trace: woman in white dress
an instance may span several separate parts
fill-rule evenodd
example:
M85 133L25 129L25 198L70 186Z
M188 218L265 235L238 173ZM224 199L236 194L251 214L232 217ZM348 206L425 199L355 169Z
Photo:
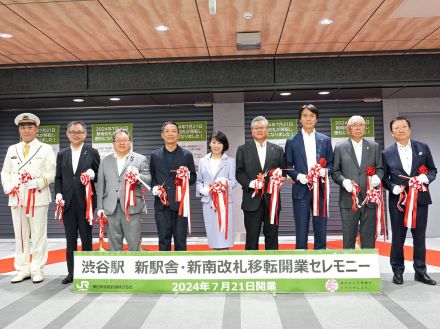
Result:
M208 140L208 144L211 151L200 160L197 177L196 196L201 198L203 205L203 212L206 231L209 247L213 249L227 249L234 245L233 236L233 232L234 226L232 208L232 189L236 186L235 169L235 159L231 158L225 153L228 149L229 145L226 135L220 131L214 131ZM228 210L226 213L225 203L226 193L216 200L219 200L217 207L212 203L216 193L212 193L211 188L215 182L221 182L223 186L228 186Z

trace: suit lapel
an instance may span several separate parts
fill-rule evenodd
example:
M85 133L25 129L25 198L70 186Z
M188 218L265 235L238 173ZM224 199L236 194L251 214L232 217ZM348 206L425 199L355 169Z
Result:
M132 161L133 161L134 157L131 153L130 155L126 157L123 168L122 167L121 175L123 174L128 166L131 165Z
M363 139L362 146L362 151L360 168L365 168L366 166L367 161L371 151L371 146L367 140L365 139Z
M227 160L226 162L226 158L224 154L223 155L218 167L217 167L216 171L212 173L212 177L214 181L216 177L223 167L225 167Z
M259 172L263 172L263 167L262 169L261 165L257 149L256 143L254 140L251 142L249 142L249 145L251 152L252 157L253 155L253 159L249 159L251 163L253 161L254 161L258 164ZM268 150L268 145L266 145L266 155L265 164L266 166Z
M412 164L410 172L411 172L410 176L412 177L418 175L418 156L419 150L418 152L417 144L413 141L411 141L412 155Z
M323 143L323 140L321 136L316 132L315 131L316 148L316 160L318 164L320 157L321 159L321 151Z
M75 172L73 171L72 158L72 151L71 147L69 147L66 154L66 163L65 161L66 168L68 168L73 174L74 176Z
M77 173L78 171L80 173L85 171L90 168L84 168L86 161L85 162L87 155L88 151L85 145L83 145L79 159L78 165L77 168Z
M353 146L350 138L346 142L345 147L347 151L348 155L349 154L357 168L359 168L359 164L356 157Z
M395 142L392 147L392 155L394 160L395 158L396 164L398 167L398 171L404 173L405 171L403 167L403 166L398 150L397 144Z
M301 131L298 135L298 150L301 157L305 166L305 168L308 168L306 152L305 151L305 147L304 140L302 132Z

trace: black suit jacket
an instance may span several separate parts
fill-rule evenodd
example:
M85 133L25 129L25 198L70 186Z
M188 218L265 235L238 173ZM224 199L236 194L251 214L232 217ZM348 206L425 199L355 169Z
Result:
M80 182L80 174L91 168L95 173L95 178L92 183L93 193L93 208L96 209L96 198L95 183L97 180L100 161L100 157L98 151L90 146L84 144L82 148L77 169L75 173L73 173L72 160L72 152L70 146L61 150L57 155L57 161L55 181L55 193L61 193L65 202L65 210L68 210L73 198L76 197L77 204L80 209L85 211L86 204L85 201L85 186Z
M283 149L279 146L269 142L267 142L266 149L266 156L264 168L261 168L255 141L253 140L238 147L236 158L236 180L242 185L243 195L241 209L248 211L255 211L259 208L261 201L259 196L252 197L254 190L249 187L250 182L255 179L259 173L264 173L271 169L282 168L282 169L286 168L286 164ZM268 194L264 194L264 199L269 209L270 197ZM268 181L269 177L266 177L266 184ZM281 210L281 199L279 209Z
M408 180L398 176L401 175L408 176L408 174L404 171L397 147L396 142L382 152L384 169L383 183L386 189L390 191L389 196L389 206L396 208L399 197L392 193L394 186L399 185L408 186ZM427 177L430 183L436 178L437 170L434 163L429 147L424 143L412 140L411 139L412 155L412 163L410 177L418 176L418 170L421 165L425 165L428 170ZM418 204L423 205L427 205L432 203L431 197L429 191L423 192L419 191L418 196Z
M171 168L167 168L164 156L164 147L157 149L151 154L150 163L150 171L152 179L152 187L163 184L168 194L169 205L172 210L177 211L179 207L179 203L175 201L175 194L176 188L174 180L176 175L175 171L181 166L186 166L190 172L190 185L193 185L196 181L197 176L195 168L193 156L191 152L177 145L175 160ZM154 204L154 208L160 210L164 208L158 197L156 195Z

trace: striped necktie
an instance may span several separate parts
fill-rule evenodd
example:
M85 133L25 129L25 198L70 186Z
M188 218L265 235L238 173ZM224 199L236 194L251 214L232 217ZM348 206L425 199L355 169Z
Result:
M29 153L29 146L30 148L29 144L26 143L24 146L23 153L24 158L26 158Z

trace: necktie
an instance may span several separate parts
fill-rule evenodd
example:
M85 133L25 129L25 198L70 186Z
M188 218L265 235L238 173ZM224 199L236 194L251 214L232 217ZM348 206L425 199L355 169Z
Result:
M26 158L29 152L29 144L26 143L24 146L23 154L24 158Z

